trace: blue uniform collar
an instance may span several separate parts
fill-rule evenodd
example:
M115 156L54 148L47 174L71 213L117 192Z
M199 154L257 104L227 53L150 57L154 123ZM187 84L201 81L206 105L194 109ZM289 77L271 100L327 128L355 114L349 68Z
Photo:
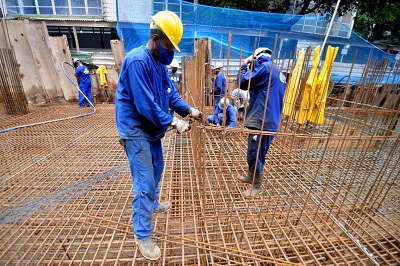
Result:
M259 61L261 62L259 63L268 62L272 61L272 58L267 56L262 55L263 56L258 57L257 60L258 61Z

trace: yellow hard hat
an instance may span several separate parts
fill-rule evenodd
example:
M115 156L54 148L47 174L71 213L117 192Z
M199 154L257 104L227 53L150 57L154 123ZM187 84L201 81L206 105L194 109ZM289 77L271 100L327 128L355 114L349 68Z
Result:
M182 23L180 19L174 12L168 11L161 11L151 17L154 22L158 27L168 38L177 50L180 52L178 45L180 42L182 37L183 31L183 27Z

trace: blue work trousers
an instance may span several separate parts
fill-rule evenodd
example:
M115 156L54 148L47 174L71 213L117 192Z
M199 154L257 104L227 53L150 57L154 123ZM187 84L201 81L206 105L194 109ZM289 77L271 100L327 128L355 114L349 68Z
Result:
M91 88L91 84L80 84L79 87L82 92L81 94L79 91L79 106L81 107L85 107L85 103L89 108L90 105L82 94L83 92L89 100L93 103L92 93Z
M160 181L164 166L162 151L162 145L160 140L154 141L150 141L134 139L134 140L125 140L125 150L129 160L132 177L134 194L132 205L133 227L135 236L140 240L144 240L150 237L153 229L151 220L153 211L159 206L158 197L159 192L158 185Z
M248 139L247 161L249 167L249 171L253 172L256 171L256 173L261 173L263 169L263 167L265 163L266 156L271 143L274 138L274 136L262 135L253 134L249 134ZM260 148L258 154L258 159L257 156L257 152L260 141L261 141Z

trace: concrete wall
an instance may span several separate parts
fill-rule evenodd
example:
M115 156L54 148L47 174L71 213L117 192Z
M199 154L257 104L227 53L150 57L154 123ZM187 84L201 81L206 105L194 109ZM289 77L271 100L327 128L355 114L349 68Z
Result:
M38 103L60 101L66 100L74 102L78 101L78 90L66 76L61 66L63 66L68 75L73 82L77 85L77 81L74 75L74 70L69 64L63 64L63 62L73 63L67 41L66 36L58 37L49 37L44 23L26 20L8 20L7 25L8 33L10 38L11 46L14 50L20 73L21 79L25 94L29 103ZM114 102L114 98L116 87L118 80L118 72L115 65L106 65L108 72L107 76L109 85L106 89L102 88L99 84L99 77L96 73L96 70L91 70L92 90L94 97L94 102ZM4 32L4 27L0 25L0 48L7 48L7 43Z
M74 69L69 65L62 62L66 62L71 63L72 61L71 55L66 36L65 35L60 37L48 37L48 44L51 51L52 58L54 62L55 69L58 77L58 81L59 81L63 96L67 101L78 101L78 91L76 87L70 82L63 71L62 66L64 66L64 69L68 76L76 83L76 79L74 75Z
M53 59L50 49L48 45L48 38L49 38L46 26L44 22L40 23L33 23L28 20L24 20L25 27L28 35L28 41L30 45L39 74L42 79L42 83L49 99L52 100L58 99L63 97L63 93L61 87L55 67Z
M29 103L38 103L47 101L49 99L45 90L42 79L39 73L38 69L36 65L36 61L32 51L30 45L28 38L28 32L25 27L26 23L22 20L11 20L7 21L8 32L10 39L12 48L14 49L17 62L18 62L21 75L21 79L23 87Z
M103 9L104 19L108 21L116 21L116 0L104 0L103 3Z
M7 21L3 19L0 19L0 48L9 48L8 45L7 39L5 33L7 26Z
M93 99L94 103L104 102L113 103L115 98L116 87L118 82L118 78L119 76L115 66L109 65L108 65L104 67L106 67L108 74L106 75L108 84L108 87L104 88L103 89L100 85L100 80L99 75L95 73L97 72L95 70L91 71L91 75L92 89Z

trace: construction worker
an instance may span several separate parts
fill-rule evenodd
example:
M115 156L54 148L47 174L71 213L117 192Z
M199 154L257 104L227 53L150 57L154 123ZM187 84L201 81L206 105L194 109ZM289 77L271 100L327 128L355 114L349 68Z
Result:
M175 87L178 91L179 93L179 87L181 80L181 73L178 73L177 71L179 67L179 63L177 59L173 59L170 65L170 69L168 73L171 80Z
M177 59L173 59L170 65L170 69L168 72L169 77L175 88L178 92L179 94L180 92L180 90L181 74L177 72L179 65L179 61L178 63ZM169 113L172 117L174 114L174 113L171 107L169 109Z
M272 51L267 48L261 47L256 49L254 54L245 59L241 69L242 73L240 81L240 88L246 91L250 82L250 100L246 115L245 127L249 129L277 132L283 105L283 99L286 87L286 79L280 68L272 62ZM263 169L267 153L274 136L255 134L249 134L248 139L247 159L248 165L248 173L246 177L237 177L240 181L253 185L243 193L245 197L254 197L262 192L263 174Z
M221 62L217 62L213 71L216 76L214 82L214 88L211 93L212 94L214 95L214 102L216 108L221 98L224 97L226 88L226 78L222 70L223 69L223 65Z
M182 133L190 129L189 123L167 114L169 106L182 117L189 116L195 119L201 119L201 112L195 108L190 107L186 102L182 100L168 76L167 65L171 64L174 54L174 49L180 51L178 45L182 38L183 26L179 17L171 11L161 11L151 17L150 36L147 44L131 50L124 59L120 73L116 94L115 103L116 123L119 134L130 164L134 194L132 206L133 228L135 240L142 255L151 260L157 260L161 254L160 249L151 236L153 228L151 221L153 213L165 212L171 208L171 202L158 202L159 191L158 187L164 167L161 140L169 126L176 129L177 133Z
M247 108L249 99L249 91L240 89L241 88L237 88L232 91L232 98L236 112L238 113L238 120L242 120L243 119L244 111Z
M224 106L226 106L226 125L228 128L232 128L236 127L236 111L234 107L229 103L229 99L224 97L225 98L221 98L219 103L215 109L214 114L207 117L208 122L215 125L219 125L222 126L223 124L223 118Z
M80 108L84 108L85 106L90 107L90 103L87 101L93 102L91 87L91 85L90 72L88 67L82 64L82 63L78 58L74 58L73 61L75 67L76 65L75 74L74 72L75 77L77 77L79 84L79 88L81 91L79 94L79 103L78 103ZM88 100L84 97L87 96Z

